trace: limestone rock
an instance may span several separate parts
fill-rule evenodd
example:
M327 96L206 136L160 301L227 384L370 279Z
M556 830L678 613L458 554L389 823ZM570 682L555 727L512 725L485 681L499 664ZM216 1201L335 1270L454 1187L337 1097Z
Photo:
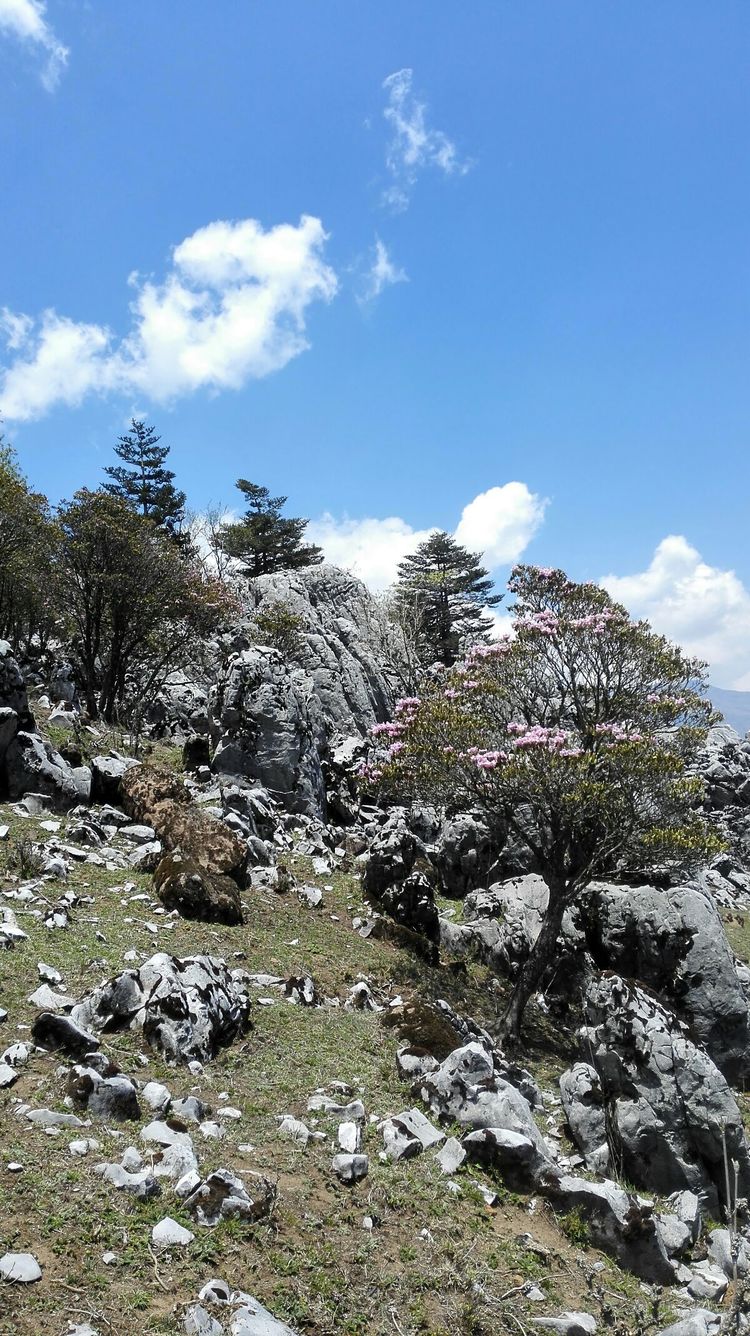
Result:
M609 973L592 984L585 999L586 1026L581 1044L596 1070L607 1107L609 1134L616 1141L618 1159L625 1177L635 1184L663 1194L687 1189L697 1193L712 1214L717 1214L724 1190L724 1134L729 1156L739 1164L739 1192L746 1197L750 1192L750 1154L737 1104L725 1080L707 1054L695 1045L675 1017L643 990Z
M219 1049L247 1030L249 1023L250 1002L241 982L233 976L222 960L208 956L178 958L160 953L151 957L139 968L126 971L102 985L73 1009L72 1020L83 1028L107 1031L128 1027L142 1030L146 1041L172 1062L208 1061Z
M6 1281L19 1284L26 1284L33 1283L41 1279L42 1271L35 1257L29 1253L6 1253L0 1260L0 1277Z
M275 1187L260 1174L244 1176L245 1182L226 1169L218 1169L209 1175L185 1200L184 1205L205 1226L215 1226L222 1219L236 1218L251 1222L265 1218L272 1212L276 1197Z
M184 1247L193 1241L195 1236L171 1217L166 1217L153 1227L151 1235L154 1247L161 1250L173 1247Z
M11 801L16 801L29 791L47 795L57 807L64 809L89 800L92 773L85 767L72 768L51 744L45 742L35 733L18 731L8 745L4 758L5 788Z
M587 1168L595 1172L605 1174L609 1168L610 1154L607 1136L607 1125L605 1103L597 1070L586 1063L579 1062L562 1074L559 1082L563 1108L573 1139L584 1158Z
M216 742L212 766L216 773L250 777L265 786L288 811L325 817L326 805L322 760L328 742L322 708L311 677L292 665L276 650L257 646L233 655L213 694L213 714L212 733Z

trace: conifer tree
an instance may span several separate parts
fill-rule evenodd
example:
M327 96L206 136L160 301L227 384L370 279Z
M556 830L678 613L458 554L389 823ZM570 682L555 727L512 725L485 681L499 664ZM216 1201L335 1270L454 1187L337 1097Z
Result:
M418 618L422 656L425 662L439 662L451 667L461 650L472 644L487 641L492 624L482 610L501 603L501 595L492 595L493 582L481 564L479 555L470 552L447 533L440 531L432 535L418 546L415 552L400 563L394 594L397 602L413 608Z
M133 418L130 433L120 438L115 450L124 465L106 467L105 471L113 481L104 485L106 491L123 499L145 518L174 535L178 533L184 516L185 494L174 486L175 473L164 467L170 447L158 445L161 437L154 434L154 428Z
M301 518L283 517L281 511L288 499L284 496L272 497L267 488L241 478L236 485L249 504L241 520L222 529L220 542L225 552L242 563L246 574L253 577L282 570L299 568L322 563L323 551L315 545L303 543L303 535L309 521Z

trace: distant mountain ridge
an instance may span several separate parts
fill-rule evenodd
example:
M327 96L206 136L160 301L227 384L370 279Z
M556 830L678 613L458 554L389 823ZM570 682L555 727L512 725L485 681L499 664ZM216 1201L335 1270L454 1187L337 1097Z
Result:
M720 710L726 721L743 737L750 729L750 691L738 691L709 686L709 697L716 709Z

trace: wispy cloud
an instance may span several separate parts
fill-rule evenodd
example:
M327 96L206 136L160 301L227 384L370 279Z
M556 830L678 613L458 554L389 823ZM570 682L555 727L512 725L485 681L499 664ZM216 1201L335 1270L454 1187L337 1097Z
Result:
M386 246L379 237L376 237L375 244L370 254L369 266L363 277L362 287L357 299L361 305L366 305L377 299L386 287L408 281L408 275L394 263Z
M648 618L655 630L683 646L687 651L709 662L714 685L750 691L750 593L734 571L710 566L684 536L670 535L659 544L647 569L628 576L607 575L600 583L634 615Z
M47 91L54 91L67 64L70 50L58 40L46 19L46 6L43 0L0 0L0 32L8 33L39 51L44 59L40 80Z
M279 369L308 347L305 324L308 307L316 300L331 301L338 288L337 278L322 256L327 236L319 219L304 215L297 226L282 223L265 231L255 219L211 222L174 247L167 275L161 283L132 274L129 281L135 292L131 305L131 330L120 340L106 326L74 321L48 309L37 320L5 310L0 321L8 350L17 354L0 374L0 404L7 420L25 420L41 417L55 404L77 405L91 393L121 392L163 403L204 388L214 391L236 388Z
M432 166L446 175L464 175L473 163L460 157L455 144L445 132L430 127L427 122L427 106L412 93L413 71L406 67L388 76L382 84L388 96L384 116L393 132L387 150L386 161L391 180L383 195L383 203L398 213L407 208L420 171Z
M351 570L373 589L384 589L395 581L399 563L435 530L415 529L402 517L374 518L337 518L328 513L309 523L307 537L323 548L327 560ZM454 534L455 538L473 552L480 552L491 570L517 561L543 523L547 502L521 482L514 481L482 492L465 506Z

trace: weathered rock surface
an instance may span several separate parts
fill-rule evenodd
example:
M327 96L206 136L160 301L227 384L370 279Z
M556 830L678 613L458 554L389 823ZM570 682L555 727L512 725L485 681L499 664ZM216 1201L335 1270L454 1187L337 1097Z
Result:
M607 1144L627 1180L662 1194L688 1189L699 1195L708 1210L716 1214L724 1194L724 1136L729 1156L738 1162L740 1193L746 1196L750 1190L750 1155L738 1107L726 1081L707 1054L692 1042L683 1026L654 998L615 975L604 975L590 987L585 1001L586 1027L582 1036L582 1049L597 1073L606 1117ZM592 1144L602 1132L602 1121L591 1117L592 1099L586 1097L579 1067L563 1081L571 1128L586 1156L602 1167L609 1161L604 1144Z
M594 1182L572 1175L553 1173L545 1178L542 1187L546 1196L561 1214L576 1211L584 1221L593 1243L614 1257L625 1267L646 1280L666 1285L674 1282L674 1268L667 1253L652 1206L624 1190L613 1181Z
M327 808L325 767L334 738L362 737L375 722L391 717L394 695L391 676L384 666L383 635L392 638L370 594L360 582L331 566L323 566L259 577L247 585L248 635L236 637L229 659L210 695L211 735L215 745L213 767L218 773L250 776L263 784L288 811L325 816ZM280 603L299 622L299 647L291 657L258 642L252 619ZM327 775L345 823L352 818L347 806L353 797L336 773Z
M281 602L300 622L300 648L295 660L310 681L330 734L362 735L375 723L390 717L394 703L393 676L385 669L384 640L388 628L365 584L331 564L259 577L248 584L247 605L252 617Z
M249 1183L244 1182L229 1170L219 1169L209 1175L184 1201L185 1208L195 1215L200 1224L210 1227L217 1225L221 1219L237 1218L250 1222L256 1221L269 1215L273 1209L276 1197L275 1187L261 1175L244 1176L252 1178Z
M138 762L115 753L93 757L91 761L91 799L92 803L117 804L121 801L121 782L127 772L138 766Z
M137 969L129 970L102 985L73 1009L71 1019L85 1029L109 1031L127 1027L142 1030L146 1041L173 1062L205 1061L249 1027L250 1001L242 985L227 968L223 960L207 956L178 958L159 952Z
M648 984L684 1020L729 1080L737 1083L750 1074L750 1010L717 908L708 892L689 886L661 889L650 886L595 885L583 903L576 920L584 934L586 948L600 969L610 969Z
M56 807L64 809L89 800L92 774L87 767L71 767L51 744L43 741L38 734L21 730L17 732L7 746L3 762L5 790L11 801L16 801L29 791L48 795Z
M213 710L212 733L216 744L212 765L216 773L251 777L265 787L288 811L325 817L326 805L322 760L328 742L323 710L311 680L301 668L293 667L277 650L256 646L233 655L212 696Z

